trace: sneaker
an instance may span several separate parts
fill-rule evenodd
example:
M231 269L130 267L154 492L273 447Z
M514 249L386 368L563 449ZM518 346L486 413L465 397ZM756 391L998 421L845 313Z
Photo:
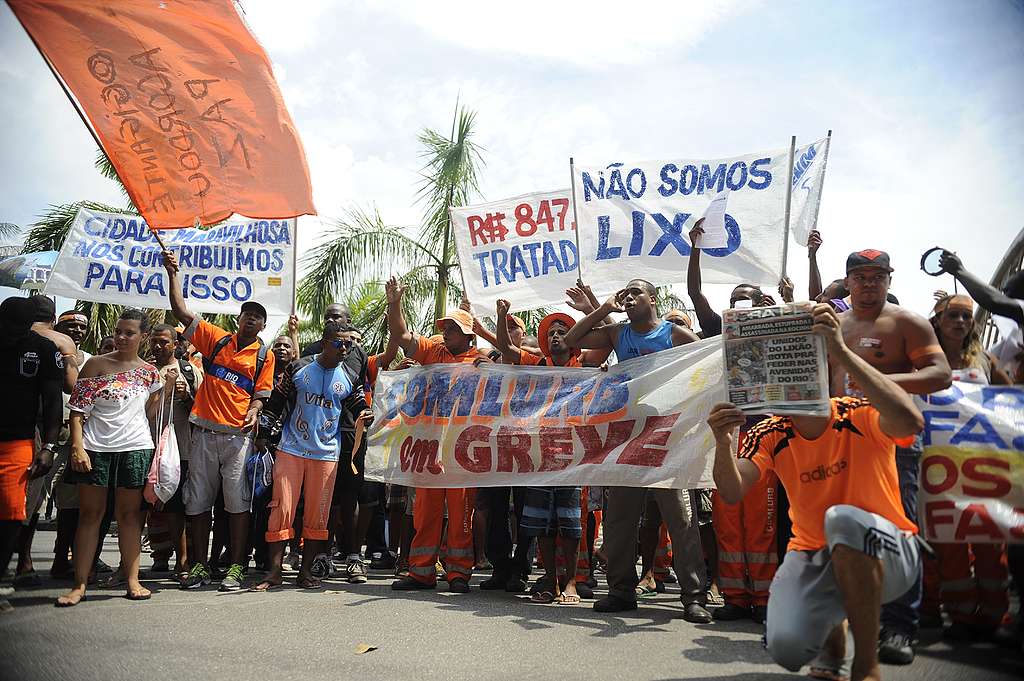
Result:
M319 553L314 558L310 570L310 574L315 578L320 580L328 578L332 575L333 570L333 566L331 561L326 553Z
M913 662L915 654L911 645L911 637L900 633L882 630L878 650L880 662L893 665L907 665Z
M361 560L350 560L347 564L346 570L348 582L352 584L359 584L367 582L367 576L365 567Z
M636 601L628 601L612 595L608 595L594 603L593 609L597 612L602 612L606 613L630 611L638 609Z
M404 591L423 590L431 590L435 588L435 584L423 583L410 576L407 576L393 582L391 585L392 590Z
M697 624L706 624L711 623L713 619L711 613L706 610L700 603L693 602L685 605L682 617L685 621Z
M667 573L663 581L670 584L674 584L678 583L678 579L672 570L670 569Z
M395 555L389 551L389 552L382 554L378 557L374 556L371 561L370 568L377 570L389 570L395 567L397 562L397 559Z
M205 585L210 583L210 574L203 564L197 562L191 569L184 579L181 581L180 588L183 590L190 590L197 589Z
M743 619L747 619L751 617L751 612L750 608L727 602L724 606L715 610L713 616L715 620L722 621L734 621Z
M299 554L295 553L289 553L289 555L284 558L282 566L290 570L297 571L301 563L301 558Z
M0 584L0 597L5 599L11 597L15 592L15 587L10 584Z
M97 558L94 568L94 572L99 573L111 573L115 570L111 567L103 561L101 559Z
M767 616L767 606L759 605L751 607L750 616L755 623L761 624L765 623Z
M942 631L942 638L953 642L970 642L979 638L974 627L964 622L953 622Z
M449 592L454 593L469 593L470 589L467 580L458 577L454 577L449 582Z
M576 584L576 590L578 595L582 599L590 600L594 598L594 592L592 588L584 582L577 581Z
M225 592L242 590L244 576L242 566L238 564L231 564L227 570L226 574L219 587L219 591Z

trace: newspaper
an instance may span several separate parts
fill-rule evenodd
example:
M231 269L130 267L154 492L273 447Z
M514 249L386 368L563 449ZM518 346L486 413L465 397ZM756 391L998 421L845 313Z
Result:
M827 416L830 412L827 357L823 339L811 333L813 303L805 302L777 306L724 310L723 315L723 336L729 400L743 410L755 413L818 415Z

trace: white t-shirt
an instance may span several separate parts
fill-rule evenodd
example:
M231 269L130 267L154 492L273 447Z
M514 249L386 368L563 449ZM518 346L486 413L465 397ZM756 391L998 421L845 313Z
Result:
M101 452L121 452L155 448L145 411L145 406L149 396L163 388L158 370L149 363L128 371L77 380L69 402L69 409L86 415L83 432L84 446L86 450Z
M997 366L1008 374L1012 380L1021 363L1017 357L1024 352L1024 333L1021 325L1017 325L1009 335L990 349L991 354L996 358ZM1017 300L1018 304L1024 312L1024 300Z

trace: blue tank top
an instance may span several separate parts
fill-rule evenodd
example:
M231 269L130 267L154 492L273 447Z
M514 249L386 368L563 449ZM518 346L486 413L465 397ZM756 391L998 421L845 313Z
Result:
M617 358L622 361L653 353L673 347L672 336L672 329L674 325L670 322L661 320L658 326L650 332L643 334L634 331L628 323L622 324L614 348Z

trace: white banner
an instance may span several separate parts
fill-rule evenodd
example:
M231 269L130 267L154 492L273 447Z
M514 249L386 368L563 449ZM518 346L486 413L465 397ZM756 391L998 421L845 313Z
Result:
M831 138L824 138L809 145L797 148L794 157L794 168L790 228L797 243L806 247L810 231L815 230L823 186Z
M159 233L167 247L176 254L181 269L179 277L188 306L195 312L237 314L241 303L251 300L259 301L270 314L289 314L294 283L293 252L296 221L240 218L206 229L163 230ZM140 216L91 211L81 208L65 240L44 291L48 295L58 295L74 299L138 307L169 309L166 273L162 264L161 249L150 229Z
M725 398L721 339L714 338L622 362L604 372L594 369L452 364L435 365L380 374L373 393L374 423L368 435L365 478L408 486L444 488L532 485L539 486L597 485L676 488L712 488L713 436L705 421L714 403Z
M785 199L788 174L788 148L726 159L671 160L574 166L576 208L583 279L601 294L610 294L637 276L659 285L685 281L688 260L691 250L688 233L716 196L728 189L725 223L726 246L702 250L701 266L704 283L751 283L775 288L782 274Z
M530 194L473 206L451 208L451 218L466 291L476 316L494 316L496 300L503 298L510 300L512 312L563 303L565 289L575 285L578 275L578 256L576 248L570 189Z
M919 523L925 540L943 543L1024 543L1024 386L989 386L956 382L943 392L914 397L925 418L923 437L924 452L920 462Z

